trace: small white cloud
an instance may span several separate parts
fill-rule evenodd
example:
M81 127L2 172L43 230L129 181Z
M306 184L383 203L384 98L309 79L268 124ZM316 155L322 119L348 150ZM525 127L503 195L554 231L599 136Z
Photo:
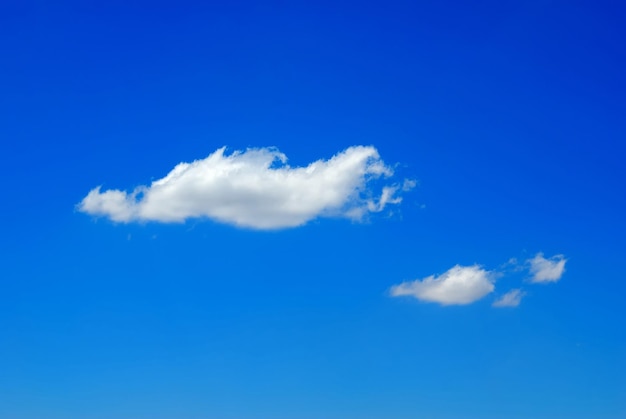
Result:
M521 300L526 294L525 292L520 289L513 289L502 296L493 303L492 306L500 308L503 307L516 307L520 304Z
M409 191L413 189L418 185L418 181L410 179L405 179L403 182L402 186L402 190L405 191Z
M530 265L529 270L532 275L531 282L536 283L556 282L556 281L560 280L565 270L565 266L567 259L565 259L563 255L556 255L548 259L544 258L543 253L539 253L533 258L526 261Z
M517 258L513 257L511 257L507 262L501 265L501 268L511 269L515 269L515 270L519 269L519 262Z
M391 287L390 292L391 296L397 297L402 296L411 296L417 299L425 301L434 302L444 305L463 305L472 303L482 298L494 290L494 284L495 276L492 272L482 269L479 265L467 266L456 265L443 274L438 276L432 275L421 280L409 281Z
M520 272L525 270L529 267L523 263L522 263L515 257L511 257L508 261L502 264L499 268L503 275L511 273Z
M204 159L188 163L179 163L167 176L153 182L150 186L141 186L130 192L115 189L102 191L100 187L95 188L77 205L80 211L97 216L105 216L116 222L152 221L163 222L182 222L190 218L207 218L232 225L260 229L273 229L300 226L317 217L341 217L359 219L370 213L383 211L387 205L401 203L399 193L412 187L412 181L395 184L379 185L379 192L375 193L374 180L392 177L394 171L384 163L374 147L354 146L343 151L328 160L318 160L305 167L290 167L284 154L273 148L250 149L225 155L225 148L219 149Z

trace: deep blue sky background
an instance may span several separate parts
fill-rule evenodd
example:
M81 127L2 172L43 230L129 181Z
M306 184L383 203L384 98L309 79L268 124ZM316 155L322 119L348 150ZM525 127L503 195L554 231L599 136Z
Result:
M2 206L0 251L0 417L14 419L49 418L189 419L316 418L626 418L626 315L623 265L626 231L625 155L626 109L625 10L617 3L557 1L501 2L229 2L225 4L90 2L2 2L0 9L0 83ZM368 224L322 219L297 229L268 232L243 230L206 221L174 225L118 225L75 212L75 205L96 185L127 190L165 175L176 163L202 158L225 144L231 150L275 145L296 165L304 165L357 144L374 145L402 176L419 179L421 186L406 196L398 216L373 218ZM512 257L524 259L540 251L568 257L567 272L558 284L527 286L521 274L497 283L497 293L522 285L530 292L517 309L492 309L491 297L470 306L446 307L387 297L391 284L443 272L454 265L479 263L492 270Z

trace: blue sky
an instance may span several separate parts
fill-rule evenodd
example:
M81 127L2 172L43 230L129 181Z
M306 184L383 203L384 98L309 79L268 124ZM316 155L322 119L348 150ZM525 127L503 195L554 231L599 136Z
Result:
M0 244L0 417L13 419L50 418L187 419L626 418L626 313L622 267L626 233L625 97L624 9L615 3L550 1L507 2L287 2L179 3L9 2L0 4L0 95L3 191Z

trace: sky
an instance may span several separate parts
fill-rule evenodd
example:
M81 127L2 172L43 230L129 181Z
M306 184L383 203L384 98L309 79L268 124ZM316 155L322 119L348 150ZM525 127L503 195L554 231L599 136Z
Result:
M625 9L617 2L566 1L386 2L56 2L11 0L0 3L0 82L2 206L0 229L0 418L12 419L307 419L626 418L626 287L622 266L626 245L626 148Z

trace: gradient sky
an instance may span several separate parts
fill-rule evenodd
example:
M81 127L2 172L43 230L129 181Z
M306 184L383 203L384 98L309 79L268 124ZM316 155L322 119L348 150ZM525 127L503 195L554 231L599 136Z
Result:
M622 268L626 248L625 137L626 131L626 11L618 2L540 1L512 2L153 2L36 2L8 0L0 3L0 82L2 203L0 250L0 418L12 419L359 419L569 418L619 419L626 417L626 285ZM188 217L179 224L136 218L117 223L80 205L92 189L129 191L164 177L179 163L204 159L225 145L226 152L273 147L288 156L287 170L330 158L354 146L373 147L394 175L360 184L373 201L363 217L348 217L344 207L311 215L296 226L255 228L209 217ZM396 285L418 286L446 278L454 266L486 273L477 279L496 288L464 304L441 304L415 295L393 296ZM567 265L555 280L534 283L531 261L536 255L561 256ZM280 184L266 188L274 199L289 199L299 190L317 202L320 189L307 182L285 191ZM259 219L248 197L228 189L212 203L235 196L253 224ZM523 299L516 307L494 307L495 300L518 288ZM376 208L384 185L394 188L403 201ZM405 178L416 187L400 191ZM288 220L280 211L271 220Z

